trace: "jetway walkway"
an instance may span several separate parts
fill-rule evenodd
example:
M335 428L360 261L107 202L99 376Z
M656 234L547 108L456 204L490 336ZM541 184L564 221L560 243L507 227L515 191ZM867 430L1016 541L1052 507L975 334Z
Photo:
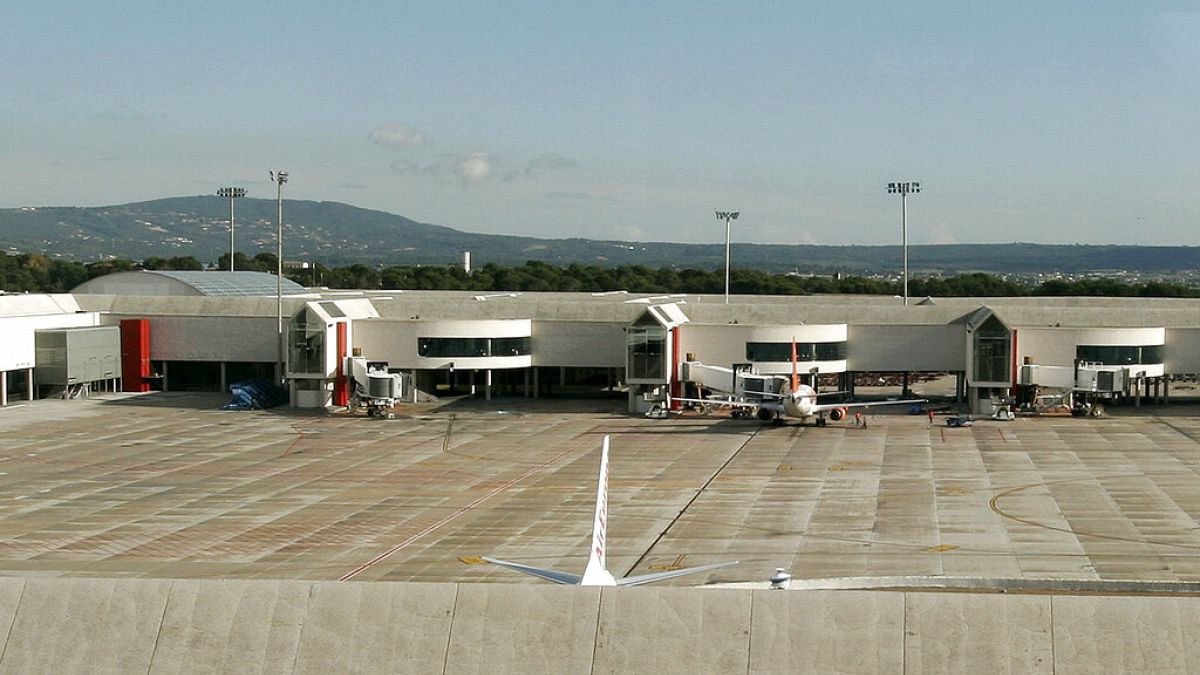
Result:
M1200 598L1189 596L1043 595L954 592L841 590L762 590L662 587L607 589L536 584L360 583L247 580L220 581L76 578L0 578L1 671L8 673L142 672L313 673L437 673L518 672L590 673L927 672L1195 672L1200 666Z

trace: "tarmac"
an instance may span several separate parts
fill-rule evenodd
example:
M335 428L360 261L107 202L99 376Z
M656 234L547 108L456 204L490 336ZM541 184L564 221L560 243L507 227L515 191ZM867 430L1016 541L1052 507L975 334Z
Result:
M846 424L778 427L716 415L650 420L624 413L621 401L500 400L398 410L395 420L288 411L219 411L220 395L162 393L138 396L108 394L87 400L42 400L0 410L0 574L28 576L530 583L524 576L480 562L483 554L578 573L587 555L601 437L611 435L609 566L616 577L736 559L742 564L668 584L765 581L780 566L800 579L899 577L1172 581L1200 581L1200 420L1189 407L1126 409L1104 418L1039 417L950 429L921 415L870 414L865 429Z
M31 402L0 409L0 673L123 672L439 672L744 673L775 672L1195 672L1200 669L1200 523L1200 410L1193 406L1113 410L1106 418L1039 417L953 428L899 411L869 415L867 426L773 426L714 415L651 420L624 414L622 402L514 399L401 409L394 420L294 411L221 412L222 395L170 393ZM588 549L601 437L612 436L608 568L619 576L736 559L740 565L632 590L560 587L481 562L482 554L579 573ZM790 592L765 590L765 580L780 566L796 577Z

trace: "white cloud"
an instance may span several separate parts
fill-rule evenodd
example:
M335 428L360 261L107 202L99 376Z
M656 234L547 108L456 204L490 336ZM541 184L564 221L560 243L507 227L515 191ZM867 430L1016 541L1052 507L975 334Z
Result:
M418 146L427 144L427 138L424 132L420 130L401 123L384 124L372 131L369 135L371 142L377 145L396 148L410 146Z
M481 182L490 176L495 160L487 153L473 153L459 160L455 168L455 172L462 180L464 184Z

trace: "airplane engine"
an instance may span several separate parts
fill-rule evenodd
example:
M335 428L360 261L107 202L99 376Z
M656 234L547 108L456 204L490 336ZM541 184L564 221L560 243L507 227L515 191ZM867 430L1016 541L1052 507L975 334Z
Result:
M829 411L829 418L834 421L838 421L842 420L846 418L848 414L848 410L845 408L835 408Z
M761 421L768 421L772 420L775 416L774 411L764 408L759 408L756 413L757 419Z

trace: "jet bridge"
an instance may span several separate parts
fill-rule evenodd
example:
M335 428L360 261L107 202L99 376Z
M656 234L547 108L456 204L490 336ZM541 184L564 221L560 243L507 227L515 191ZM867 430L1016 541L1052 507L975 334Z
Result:
M785 378L775 375L762 375L755 372L750 364L738 364L732 367L710 365L695 361L687 361L682 364L682 380L703 390L720 393L744 400L754 401L762 399L764 394L777 394L781 391Z
M347 369L353 382L353 394L351 398L351 408L365 407L369 418L377 416L391 418L391 408L404 398L407 392L411 390L411 382L405 374L388 372L387 362L377 361L369 361L362 357L352 356L347 358Z

